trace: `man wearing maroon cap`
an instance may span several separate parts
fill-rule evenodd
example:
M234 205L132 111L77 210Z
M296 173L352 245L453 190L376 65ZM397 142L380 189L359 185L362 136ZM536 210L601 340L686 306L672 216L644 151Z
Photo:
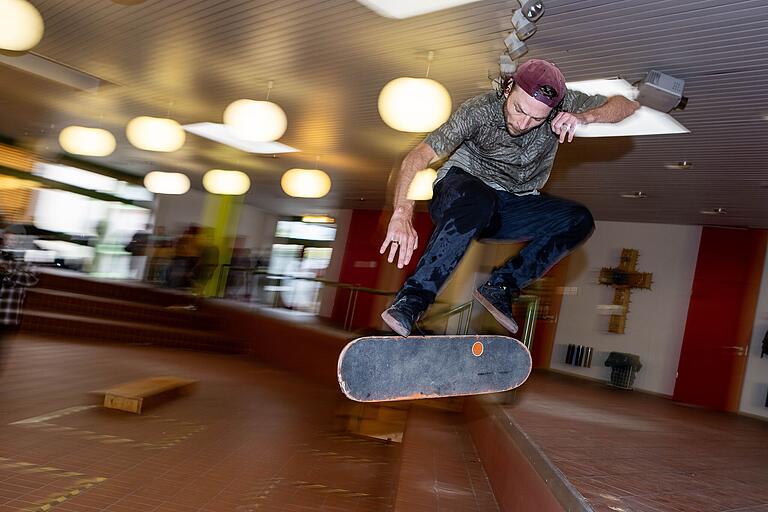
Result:
M474 292L474 296L502 325L513 333L517 331L511 305L524 287L545 273L557 262L590 236L595 224L588 209L575 202L539 193L549 176L559 143L571 142L577 126L596 122L613 123L623 120L639 108L639 104L623 97L592 96L566 89L564 76L554 64L534 58L526 62L503 85L500 92L493 91L472 98L463 103L446 122L412 150L403 161L395 193L394 209L380 253L389 251L388 260L391 264L397 256L399 269L408 264L418 244L418 237L412 225L414 202L405 196L416 173L436 161L447 158L438 172L429 209L435 228L416 270L406 282L382 317L387 325L402 336L408 336L418 318L430 305L474 239L524 240L528 242L520 253L492 272L487 282Z

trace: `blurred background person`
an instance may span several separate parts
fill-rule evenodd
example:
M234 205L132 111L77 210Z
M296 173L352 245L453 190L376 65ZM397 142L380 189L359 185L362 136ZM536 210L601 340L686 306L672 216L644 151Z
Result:
M226 296L232 298L237 298L241 297L248 298L249 294L249 288L248 284L253 270L253 259L251 249L245 247L245 237L239 236L234 239L230 268L227 274Z
M4 235L0 232L0 372L1 372L8 340L17 330L21 320L23 305L27 288L35 285L38 281L36 276L25 263L14 260L11 254L2 252Z
M191 271L192 288L192 292L196 294L202 294L206 287L209 281L215 273L216 269L219 264L219 250L214 241L214 232L212 228L208 227L203 227L198 230L195 240L197 255L195 263Z
M198 235L201 228L195 224L190 224L178 238L176 241L174 253L169 271L168 280L169 286L175 288L191 288L193 271L197 264L199 258Z
M147 263L146 280L150 283L162 286L168 286L169 271L173 258L175 249L173 237L168 236L164 226L156 226L155 233L151 236L147 250Z
M130 242L125 246L125 251L131 254L129 266L130 271L130 275L133 279L144 280L145 271L147 260L147 255L150 241L151 225L146 225L144 230L135 232Z

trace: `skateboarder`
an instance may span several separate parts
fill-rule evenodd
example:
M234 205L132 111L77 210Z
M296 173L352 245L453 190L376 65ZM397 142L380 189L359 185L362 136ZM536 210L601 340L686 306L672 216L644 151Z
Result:
M425 252L411 277L407 280L382 318L389 327L402 336L408 336L418 318L430 305L474 239L528 240L520 253L492 272L487 282L474 291L474 295L505 328L514 333L518 327L512 316L512 303L525 286L545 273L558 261L589 237L595 225L588 208L575 202L540 193L549 176L559 143L572 140L577 126L596 122L613 123L623 120L639 108L639 104L621 96L607 97L567 90L564 76L554 64L534 58L522 64L500 89L471 98L462 104L445 123L414 148L403 160L396 188L393 212L380 253L389 250L388 261L393 262L396 256L399 269L408 264L419 242L412 224L414 203L405 196L416 173L436 161L449 157L439 170L429 211L435 226Z

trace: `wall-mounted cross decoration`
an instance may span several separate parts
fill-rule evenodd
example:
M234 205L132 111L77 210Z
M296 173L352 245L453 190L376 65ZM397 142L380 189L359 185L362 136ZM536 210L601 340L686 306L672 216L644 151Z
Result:
M612 268L602 267L599 276L599 283L614 287L615 290L613 304L622 307L621 314L610 314L609 327L609 332L621 334L625 332L626 319L629 311L631 289L650 289L652 284L652 273L639 272L636 270L639 250L626 248L622 250L619 266Z

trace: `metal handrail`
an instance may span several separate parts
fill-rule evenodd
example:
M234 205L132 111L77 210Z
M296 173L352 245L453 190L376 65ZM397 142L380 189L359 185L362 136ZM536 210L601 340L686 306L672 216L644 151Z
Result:
M234 267L230 264L224 264L219 266L223 269L219 274L219 278L217 291L217 295L221 295L224 289L223 285L225 277L230 273L223 271L225 267L230 270L250 272L251 275L264 275L269 277L310 281L319 283L325 286L330 286L350 291L345 314L343 328L347 330L351 329L356 309L358 296L360 292L376 295L385 296L394 296L398 292L371 288L359 285L335 281L314 277L296 276L292 275L271 273L267 271L249 267Z
M334 287L379 295L383 295L394 296L398 292L371 288L360 285L340 282L314 277L297 276L286 274L278 274L262 270L254 269L251 267L234 267L229 264L225 264L220 267L229 267L229 270L246 271L250 271L251 275L265 275L270 277L312 281ZM221 291L221 282L226 274L221 272L219 278L219 288Z
M527 303L525 320L523 326L522 337L521 341L530 351L534 335L535 324L538 308L540 298L536 295L522 295L518 297L518 301Z
M296 276L281 274L277 274L265 272L254 272L254 274L258 274L265 275L269 277L275 277L299 280L304 280L316 282L329 286L337 287L337 288L354 290L379 295L396 295L397 292L370 288L359 285L328 280L320 278L316 278L300 276Z
M357 299L360 292L383 296L394 296L398 292L371 288L364 286L318 278L271 273L264 270L260 270L250 267L232 267L229 263L221 267L227 267L231 270L250 271L252 275L264 275L279 278L296 279L317 282L324 285L349 290L350 294L348 299L343 328L350 329L353 321L357 303ZM468 334L470 326L474 300L463 303L441 312L430 315L419 321L418 325L425 325L445 318L449 319L459 314L458 334ZM530 349L533 339L537 311L540 298L535 295L520 295L516 301L527 303L525 318L522 328L522 342ZM226 273L220 272L220 281ZM446 335L449 322L446 321Z
M517 302L526 303L526 311L521 333L521 342L530 350L535 332L535 324L540 298L535 295L522 295L517 298ZM461 315L459 319L459 334L468 334L474 301L470 301L454 307L446 311L429 316L420 321L419 325L427 324L447 317L449 318L457 314ZM463 312L468 311L465 322Z
M459 328L458 330L460 334L468 334L474 301L471 300L467 302L454 307L442 312L433 314L426 317L418 322L418 325L425 325L444 318L450 319L451 318L458 314L459 315ZM466 317L466 321L464 321L464 311L468 311ZM448 321L446 321L446 333L447 335Z
M426 323L437 320L447 317L452 316L468 308L472 308L472 301L468 301L468 302L461 304L450 309L445 311L428 316L421 320L421 321Z

